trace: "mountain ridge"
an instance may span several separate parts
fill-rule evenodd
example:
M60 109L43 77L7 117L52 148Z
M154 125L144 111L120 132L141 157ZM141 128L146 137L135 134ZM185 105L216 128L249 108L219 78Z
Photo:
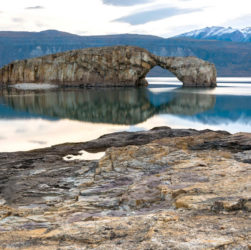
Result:
M187 37L195 39L215 40L219 40L237 42L251 42L251 27L247 27L242 29L238 29L230 27L224 28L226 27L218 26L211 26L213 27L208 27L201 29L199 29L184 33L177 36L178 37Z

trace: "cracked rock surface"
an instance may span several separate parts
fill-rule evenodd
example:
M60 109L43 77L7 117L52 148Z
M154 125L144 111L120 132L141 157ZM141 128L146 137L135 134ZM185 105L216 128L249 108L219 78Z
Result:
M86 143L64 144L42 149L25 152L0 153L0 247L8 249L202 249L251 249L251 167L250 163L251 135L242 133L232 135L223 131L172 130L166 126L143 132L125 132L110 134ZM66 161L62 159L69 153L77 155L80 150L95 152L106 150L105 154L101 159L92 161L82 160Z

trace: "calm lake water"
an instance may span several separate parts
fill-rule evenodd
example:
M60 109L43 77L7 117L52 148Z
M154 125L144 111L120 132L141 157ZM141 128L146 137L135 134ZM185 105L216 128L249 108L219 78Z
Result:
M76 142L94 139L104 134L119 131L134 131L150 129L157 126L169 126L173 128L184 128L226 130L232 133L239 132L251 132L251 78L218 78L218 88L213 89L183 88L180 82L174 78L148 78L150 85L146 88L125 88L73 89L27 90L19 90L12 88L0 90L0 152L9 151L26 150L43 147L66 142Z

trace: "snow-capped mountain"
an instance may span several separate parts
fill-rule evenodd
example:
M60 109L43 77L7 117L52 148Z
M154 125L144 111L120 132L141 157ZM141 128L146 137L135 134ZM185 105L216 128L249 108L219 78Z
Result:
M231 27L226 28L224 27L212 26L214 27L207 27L202 29L196 30L186 33L177 36L180 37L187 37L196 39L217 40L229 41L240 42L251 42L251 27L249 27L242 29L235 29Z

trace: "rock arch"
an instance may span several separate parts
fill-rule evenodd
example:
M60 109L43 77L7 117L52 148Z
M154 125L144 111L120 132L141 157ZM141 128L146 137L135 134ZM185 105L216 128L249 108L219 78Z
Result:
M195 57L163 57L154 55L142 48L130 46L115 46L111 47L92 48L70 51L26 60L16 61L0 69L0 83L6 84L21 83L54 83L63 85L78 86L134 86L147 85L146 76L149 71L157 65L172 72L182 82L184 86L191 86L216 87L216 70L213 64Z

